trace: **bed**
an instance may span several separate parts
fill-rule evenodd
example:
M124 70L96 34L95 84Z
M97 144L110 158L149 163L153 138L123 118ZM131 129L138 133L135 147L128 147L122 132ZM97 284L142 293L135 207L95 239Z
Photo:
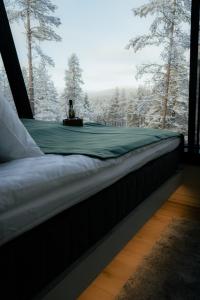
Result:
M84 143L73 152L75 148L72 142L68 145L68 153L62 153L62 149L57 152L54 148L57 132L53 137L54 143L49 145L49 133L45 136L37 138L45 123L23 120L24 124L30 133L47 155L39 157L20 159L0 164L0 273L2 282L1 295L3 299L17 299L21 300L36 299L75 299L81 292L131 237L164 201L180 182L177 173L180 164L183 142L182 136L178 134L165 132L165 137L161 139L158 130L154 142L148 141L139 145L134 141L137 147L130 146L130 132L128 128L128 148L122 149L121 145L107 151L105 158L104 144L95 153L91 147L85 148L87 141L88 128L84 127ZM103 131L107 129L93 123L93 129ZM76 140L73 129L67 129L73 131L67 141ZM109 136L104 136L101 140L109 142ZM79 129L74 129L81 136ZM151 131L147 131L148 139ZM89 131L91 139L91 126ZM118 135L115 141L119 141ZM51 135L53 131L51 126Z

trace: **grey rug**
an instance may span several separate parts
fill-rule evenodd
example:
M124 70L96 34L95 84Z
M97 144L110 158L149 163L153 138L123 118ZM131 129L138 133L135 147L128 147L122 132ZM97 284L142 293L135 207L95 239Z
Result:
M188 300L200 300L200 223L184 219L176 219L178 220L173 220L161 237L161 239L156 243L151 252L144 260L132 277L127 282L115 300Z

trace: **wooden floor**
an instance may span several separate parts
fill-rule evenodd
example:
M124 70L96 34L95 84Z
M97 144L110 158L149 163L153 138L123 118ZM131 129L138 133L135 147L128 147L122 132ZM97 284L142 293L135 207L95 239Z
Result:
M183 183L157 212L153 216L112 261L86 290L82 294L77 300L111 300L115 298L126 281L134 272L144 256L148 254L154 244L160 237L161 233L173 218L182 217L193 219L200 219L200 167L185 166L183 173Z

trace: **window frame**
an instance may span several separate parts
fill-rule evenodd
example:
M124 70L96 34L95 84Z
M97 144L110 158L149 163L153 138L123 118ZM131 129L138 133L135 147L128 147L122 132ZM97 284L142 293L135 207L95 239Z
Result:
M199 142L199 130L200 126L199 122L200 110L200 105L199 92L197 95L197 91L199 86L199 69L198 64L199 32L199 26L200 4L199 0L192 0L191 15L191 27L190 50L190 66L189 89L189 100L188 123L188 143L187 147L189 153L199 154L200 145Z

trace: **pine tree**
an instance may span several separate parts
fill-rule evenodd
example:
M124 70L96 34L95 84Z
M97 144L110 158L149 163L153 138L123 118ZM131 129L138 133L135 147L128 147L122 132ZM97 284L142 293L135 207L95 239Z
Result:
M133 48L136 52L144 48L144 47L153 45L161 47L161 55L162 63L160 64L155 63L142 65L139 69L138 76L142 76L149 73L152 84L152 89L153 95L151 109L148 113L150 121L149 125L164 128L169 128L180 127L184 130L186 130L185 125L187 123L185 119L187 112L188 84L188 67L186 59L186 54L189 47L189 35L183 24L190 22L190 8L191 0L152 0L140 7L133 10L135 16L144 17L151 15L156 16L150 27L149 33L130 40L128 48Z
M56 89L52 80L48 72L45 62L42 59L39 65L39 66L34 68L35 86L35 118L37 119L49 121L54 121L60 119L60 116L58 96Z
M122 123L121 117L120 102L120 92L118 87L117 87L114 92L114 94L111 100L111 104L109 112L109 120L111 124L111 125L116 126L121 126L121 121Z
M57 7L51 3L51 0L10 0L6 2L7 6L7 9L10 22L17 21L22 21L24 26L27 44L28 68L28 93L33 113L34 111L34 85L33 62L33 50L48 64L53 65L53 60L48 56L44 54L39 44L44 41L60 41L61 37L54 31L53 27L58 27L61 23L59 18L53 16L54 13Z
M88 95L86 92L85 95L83 99L83 115L84 121L87 121L88 122L92 120L93 118L93 113L89 99Z
M154 102L154 96L151 89L146 87L147 86L139 86L137 90L136 101L135 110L138 120L138 126L141 127L151 126L149 118L150 117L152 116L152 113L149 113L152 107L152 103ZM153 115L155 119L156 117L156 112L154 111ZM155 125L155 123L153 127L157 127Z
M121 126L127 126L127 107L128 103L127 99L126 90L124 89L122 89L120 93L120 98L119 103L120 107L121 121Z
M0 60L0 91L2 95L3 96L9 101L15 111L16 111L16 109L12 94L10 88L10 86L8 80L7 75L2 62Z
M110 105L109 100L108 102L106 98L104 99L98 99L98 101L93 102L91 106L92 110L92 120L95 122L105 125L110 125L110 117L109 113L110 109Z
M139 121L138 116L136 112L136 105L135 101L132 100L134 99L129 99L129 102L127 108L127 113L126 111L127 115L126 117L127 121L127 126L130 127L139 127Z
M88 95L86 92L85 94L83 102L83 105L84 111L88 112L87 111L89 112L90 110L90 104L88 99Z
M65 73L65 87L63 95L64 102L65 104L66 112L67 114L68 108L68 103L70 99L71 101L72 99L75 110L77 116L82 117L84 113L83 101L83 97L82 86L84 83L82 79L82 70L80 67L79 60L76 54L72 54L69 59L68 62L68 68Z

